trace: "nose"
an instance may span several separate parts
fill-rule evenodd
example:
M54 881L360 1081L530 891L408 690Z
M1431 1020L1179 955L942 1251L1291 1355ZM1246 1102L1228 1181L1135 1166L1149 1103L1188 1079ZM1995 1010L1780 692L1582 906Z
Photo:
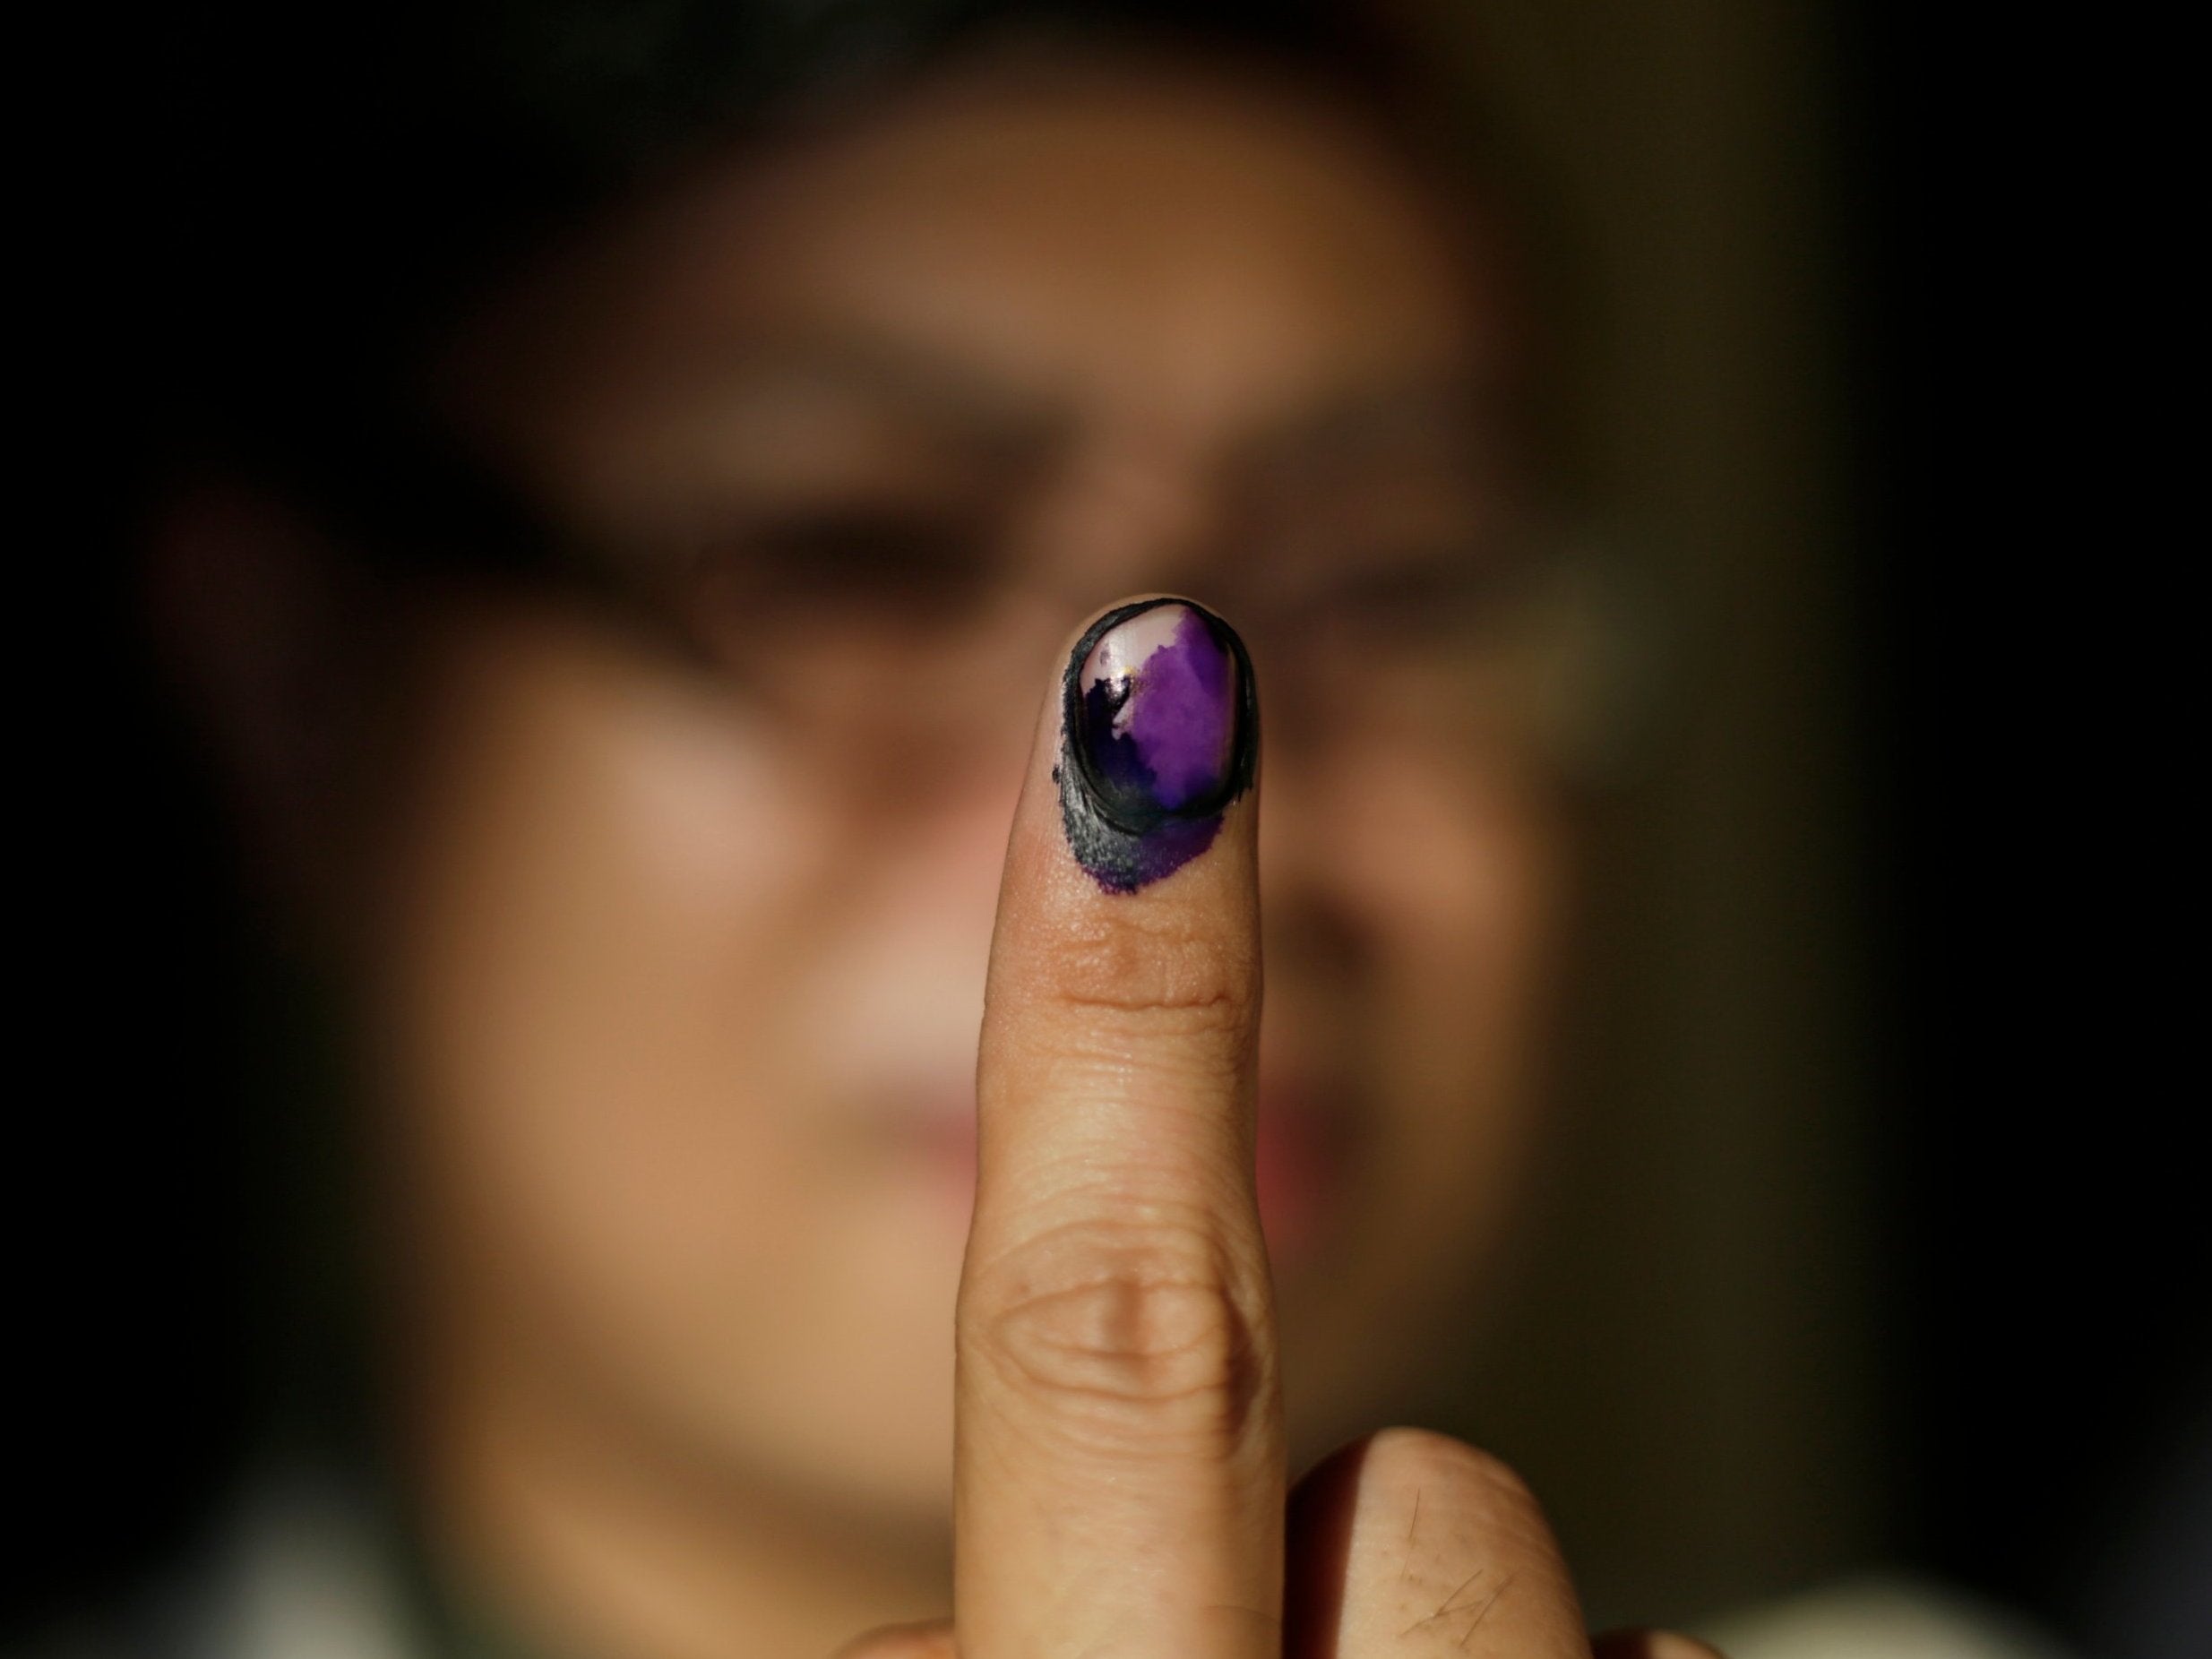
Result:
M1221 529L1221 504L1203 449L1167 423L1131 417L1108 422L1073 451L1054 487L1043 494L1024 530L1029 562L1089 597L1091 609L1143 589L1147 574L1179 567L1212 542ZM1063 627L1080 619L1072 615L1062 618Z
M879 918L888 933L905 939L901 959L909 970L921 967L920 984L908 978L908 1001L941 1010L965 1043L972 1044L997 906L997 895L1028 748L1026 742L1006 756L966 767L878 825L878 860L885 911Z

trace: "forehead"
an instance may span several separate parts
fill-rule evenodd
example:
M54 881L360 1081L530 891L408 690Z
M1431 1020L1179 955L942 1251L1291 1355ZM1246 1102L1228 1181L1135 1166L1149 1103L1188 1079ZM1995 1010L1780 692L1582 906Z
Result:
M1264 82L1154 66L974 69L913 90L869 113L760 152L725 158L549 271L500 331L506 350L475 364L481 382L512 384L523 359L536 410L603 413L698 391L768 348L782 358L813 342L864 343L963 367L980 387L1080 419L1129 419L1204 437L1236 434L1332 401L1493 367L1508 348L1507 310L1474 245L1476 228L1449 212L1376 136L1320 100Z

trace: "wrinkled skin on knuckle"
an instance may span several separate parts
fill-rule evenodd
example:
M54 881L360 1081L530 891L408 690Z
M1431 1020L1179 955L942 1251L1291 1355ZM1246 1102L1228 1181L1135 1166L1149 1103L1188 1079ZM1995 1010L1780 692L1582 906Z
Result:
M1136 1041L1111 1022L1086 1021L1081 1029L1058 1031L1050 1041L1001 1048L1001 1081L1020 1097L1054 1101L1068 1116L1063 1151L1069 1162L1056 1187L1097 1198L1110 1195L1115 1185L1129 1187L1133 1202L1147 1185L1190 1196L1201 1188L1209 1199L1218 1202L1244 1185L1242 1167L1217 1171L1208 1161L1226 1157L1240 1122L1235 1105L1250 1087L1243 1047L1210 1041ZM1112 1121L1115 1138L1103 1145L1093 1142L1094 1125Z
M1218 1244L1198 1230L1149 1223L1089 1222L1062 1227L1018 1249L971 1280L960 1309L964 1356L1044 1410L1063 1433L1113 1449L1181 1448L1240 1440L1268 1386L1262 1286Z
M1249 1022L1258 983L1253 941L1239 933L1227 933L1177 908L1110 922L1094 921L1069 930L1037 964L1044 995L1069 1009L1166 1018L1210 1019L1228 1027Z

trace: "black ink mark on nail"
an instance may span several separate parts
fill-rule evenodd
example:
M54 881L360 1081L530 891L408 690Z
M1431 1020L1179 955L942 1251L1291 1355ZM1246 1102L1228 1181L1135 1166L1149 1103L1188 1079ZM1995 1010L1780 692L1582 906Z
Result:
M1186 599L1161 598L1119 607L1098 619L1076 644L1064 671L1060 756L1054 771L1070 849L1086 871L1108 892L1132 892L1188 863L1211 846L1226 807L1249 789L1257 765L1257 706L1250 659L1241 640L1224 620Z

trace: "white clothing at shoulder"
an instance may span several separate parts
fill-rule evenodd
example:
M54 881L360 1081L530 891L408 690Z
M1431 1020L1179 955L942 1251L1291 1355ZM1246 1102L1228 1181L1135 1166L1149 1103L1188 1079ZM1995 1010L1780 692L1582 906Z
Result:
M1853 1580L1727 1616L1695 1632L1732 1659L2065 1659L2063 1649L2024 1622L1996 1610L1908 1578L1875 1577Z

